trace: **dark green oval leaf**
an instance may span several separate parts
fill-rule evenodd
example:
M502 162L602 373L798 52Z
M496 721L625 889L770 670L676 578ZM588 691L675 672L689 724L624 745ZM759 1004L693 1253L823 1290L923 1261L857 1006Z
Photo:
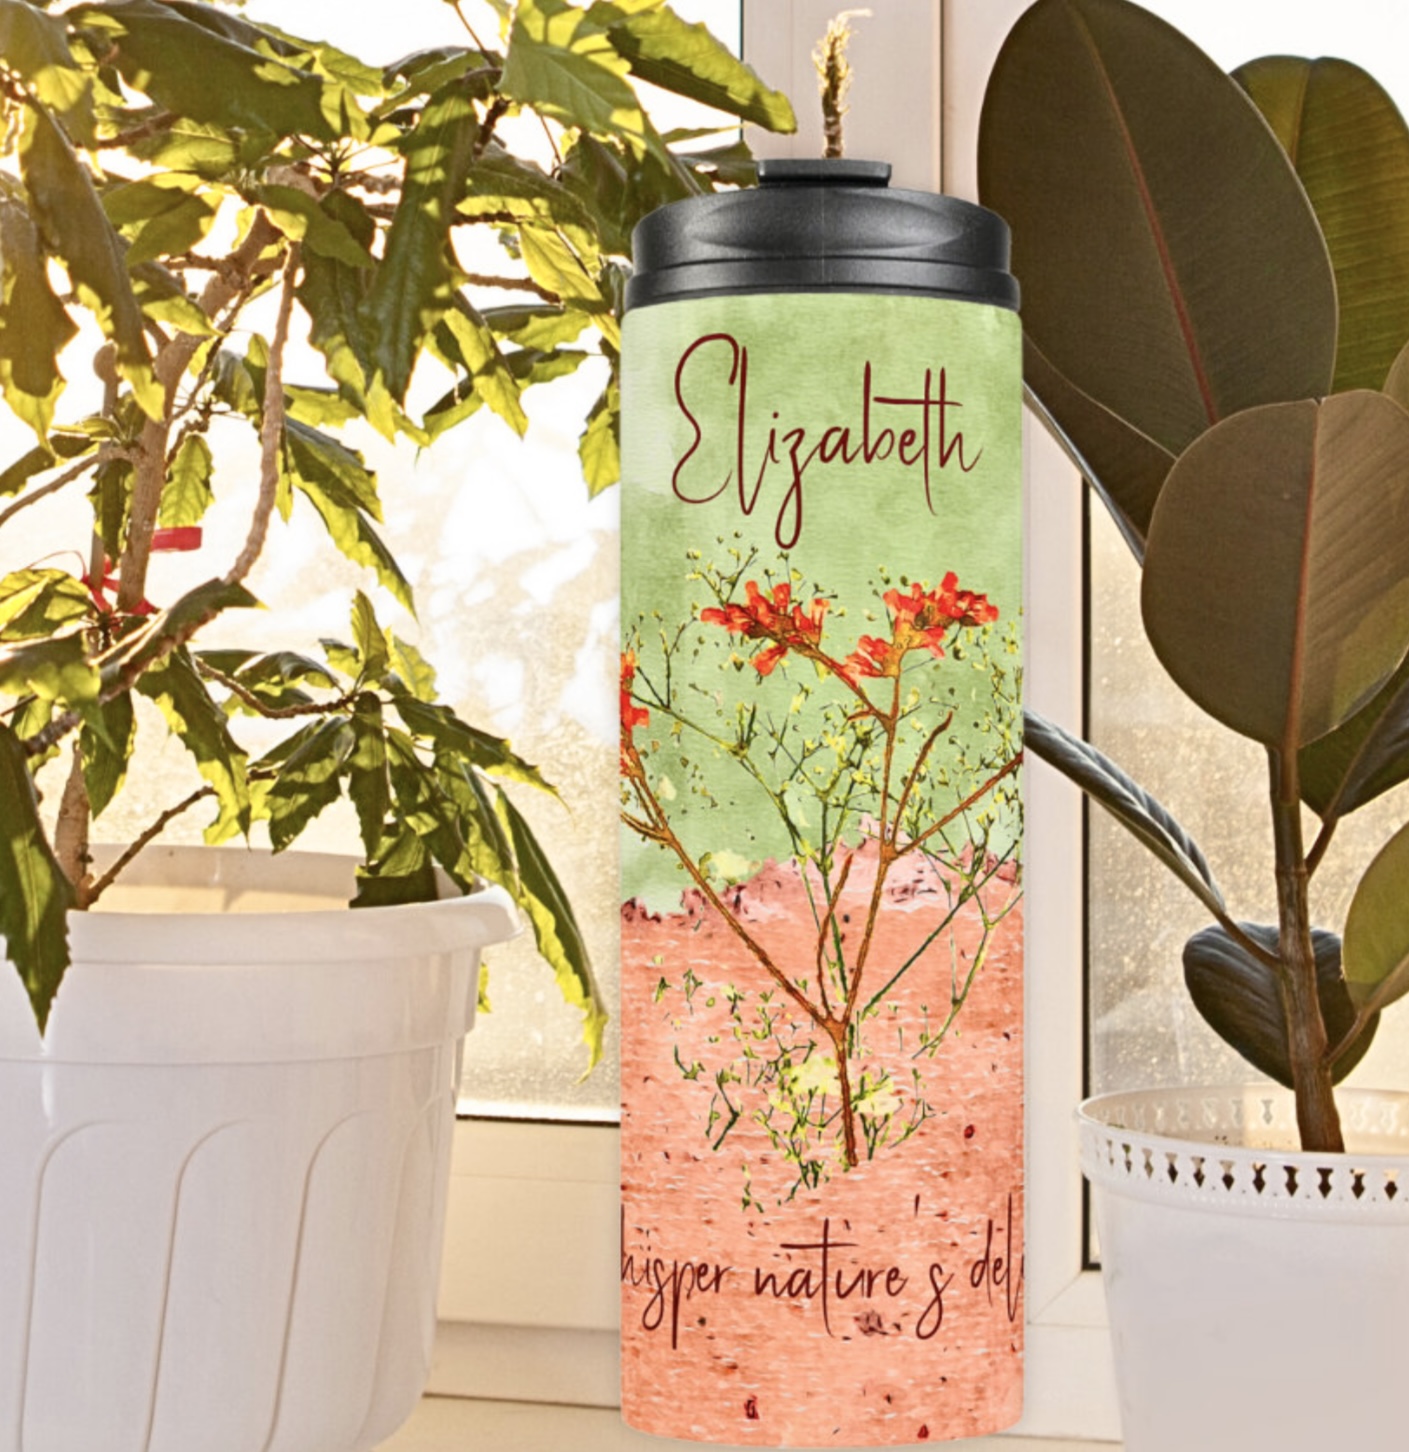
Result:
M1205 1021L1255 1068L1289 1089L1294 1085L1288 1045L1289 1033L1282 998L1274 972L1235 941L1221 926L1210 927L1188 939L1183 955L1185 981L1193 1003ZM1331 1045L1339 1044L1354 1027L1356 1011L1341 971L1341 943L1335 934L1317 929L1312 934L1319 1002ZM1379 1024L1376 1014L1332 1066L1333 1081L1342 1081L1367 1053ZM1278 934L1276 928L1243 923L1240 928L1270 954L1278 951Z
M1324 400L1266 406L1232 417L1199 439L1176 462L1154 512L1142 582L1142 606L1147 634L1160 660L1179 686L1202 708L1236 731L1290 754L1345 722L1385 684L1409 648L1409 414L1378 393L1358 391Z
M1202 852L1173 816L1119 767L1098 750L1030 709L1024 711L1024 748L1063 773L1109 812L1154 854L1215 914L1225 911L1223 897Z
M1403 827L1387 842L1371 863L1354 894L1346 920L1344 952L1346 978L1352 998L1362 1011L1376 1011L1409 993L1409 853L1409 826Z
M1256 404L1325 394L1335 361L1336 301L1330 262L1312 209L1284 153L1242 90L1173 27L1126 0L1039 0L1016 23L997 60L984 102L979 145L980 195L1013 226L1013 270L1023 281L1023 325L1054 367L1071 383L1175 455L1215 421Z
M1271 56L1250 62L1233 73L1267 119L1295 167L1318 218L1335 271L1340 321L1333 389L1338 392L1358 388L1380 388L1395 357L1409 336L1409 130L1391 98L1373 77L1344 59Z

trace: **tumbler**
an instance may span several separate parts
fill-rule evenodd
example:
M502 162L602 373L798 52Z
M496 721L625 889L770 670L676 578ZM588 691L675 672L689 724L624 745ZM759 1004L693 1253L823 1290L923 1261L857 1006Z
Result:
M650 1433L737 1446L878 1446L990 1434L1021 1413L1023 1314L1021 722L1021 338L1005 223L990 211L951 197L891 188L884 162L762 161L758 186L664 206L638 225L623 333L620 739L622 846L622 1408L628 1424Z

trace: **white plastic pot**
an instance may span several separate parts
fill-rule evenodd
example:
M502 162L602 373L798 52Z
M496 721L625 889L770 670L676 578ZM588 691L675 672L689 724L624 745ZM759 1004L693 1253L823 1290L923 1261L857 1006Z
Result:
M96 912L70 915L73 960L41 1042L16 973L0 961L0 1450L26 1452L359 1452L380 1443L410 1414L428 1375L461 1042L473 1019L480 950L517 930L511 901L498 889L430 904L348 911L353 864L340 858L208 849L148 849Z
M1409 1094L1339 1091L1348 1149L1345 1155L1300 1153L1291 1094L1273 1087L1151 1091L1109 1095L1088 1101L1079 1111L1082 1167L1092 1184L1115 1358L1126 1452L1327 1452L1328 1448L1389 1452L1404 1445L1404 1326L1409 1320Z

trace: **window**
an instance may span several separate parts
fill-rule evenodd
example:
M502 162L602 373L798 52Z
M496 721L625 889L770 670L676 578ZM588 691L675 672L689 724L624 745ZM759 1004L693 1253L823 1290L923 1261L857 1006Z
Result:
M1237 917L1274 921L1261 748L1222 729L1192 706L1162 673L1139 627L1138 571L1103 510L1093 504L1089 532L1090 588L1089 728L1095 742L1166 804L1204 849ZM1199 1018L1184 992L1179 954L1186 938L1208 923L1202 908L1104 812L1092 810L1089 842L1089 1082L1092 1092L1157 1084L1241 1082L1250 1072ZM1267 0L1230 7L1205 0L1143 0L1148 7L1187 33L1226 70L1267 54L1343 56L1372 72L1404 109L1409 108L1409 16L1368 0L1349 0L1336 6ZM1317 881L1313 909L1323 922L1340 923L1354 885L1368 860L1403 819L1409 794L1402 788L1343 822ZM1393 1085L1409 1079L1409 1022L1390 1014L1351 1083Z

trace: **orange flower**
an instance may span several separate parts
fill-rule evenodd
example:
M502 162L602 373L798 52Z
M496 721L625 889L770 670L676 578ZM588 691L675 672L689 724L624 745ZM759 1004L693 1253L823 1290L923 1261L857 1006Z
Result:
M983 595L959 589L956 573L950 571L935 590L926 591L921 584L913 583L906 594L892 588L883 597L891 616L892 636L889 641L869 636L861 638L857 648L842 664L842 676L854 684L861 677L898 677L904 657L912 650L923 649L938 660L944 657L944 639L953 627L974 627L997 620L999 612Z
M621 653L620 674L621 767L623 772L630 771L627 749L632 746L632 732L635 727L649 724L650 710L635 703L631 694L636 668L635 652L625 651Z
M754 580L745 585L745 603L730 602L700 611L701 623L720 625L731 633L747 639L772 641L771 645L754 656L751 661L761 677L770 674L791 649L817 648L829 602L818 596L806 607L791 604L791 584L784 582L775 585L767 595L762 592Z

